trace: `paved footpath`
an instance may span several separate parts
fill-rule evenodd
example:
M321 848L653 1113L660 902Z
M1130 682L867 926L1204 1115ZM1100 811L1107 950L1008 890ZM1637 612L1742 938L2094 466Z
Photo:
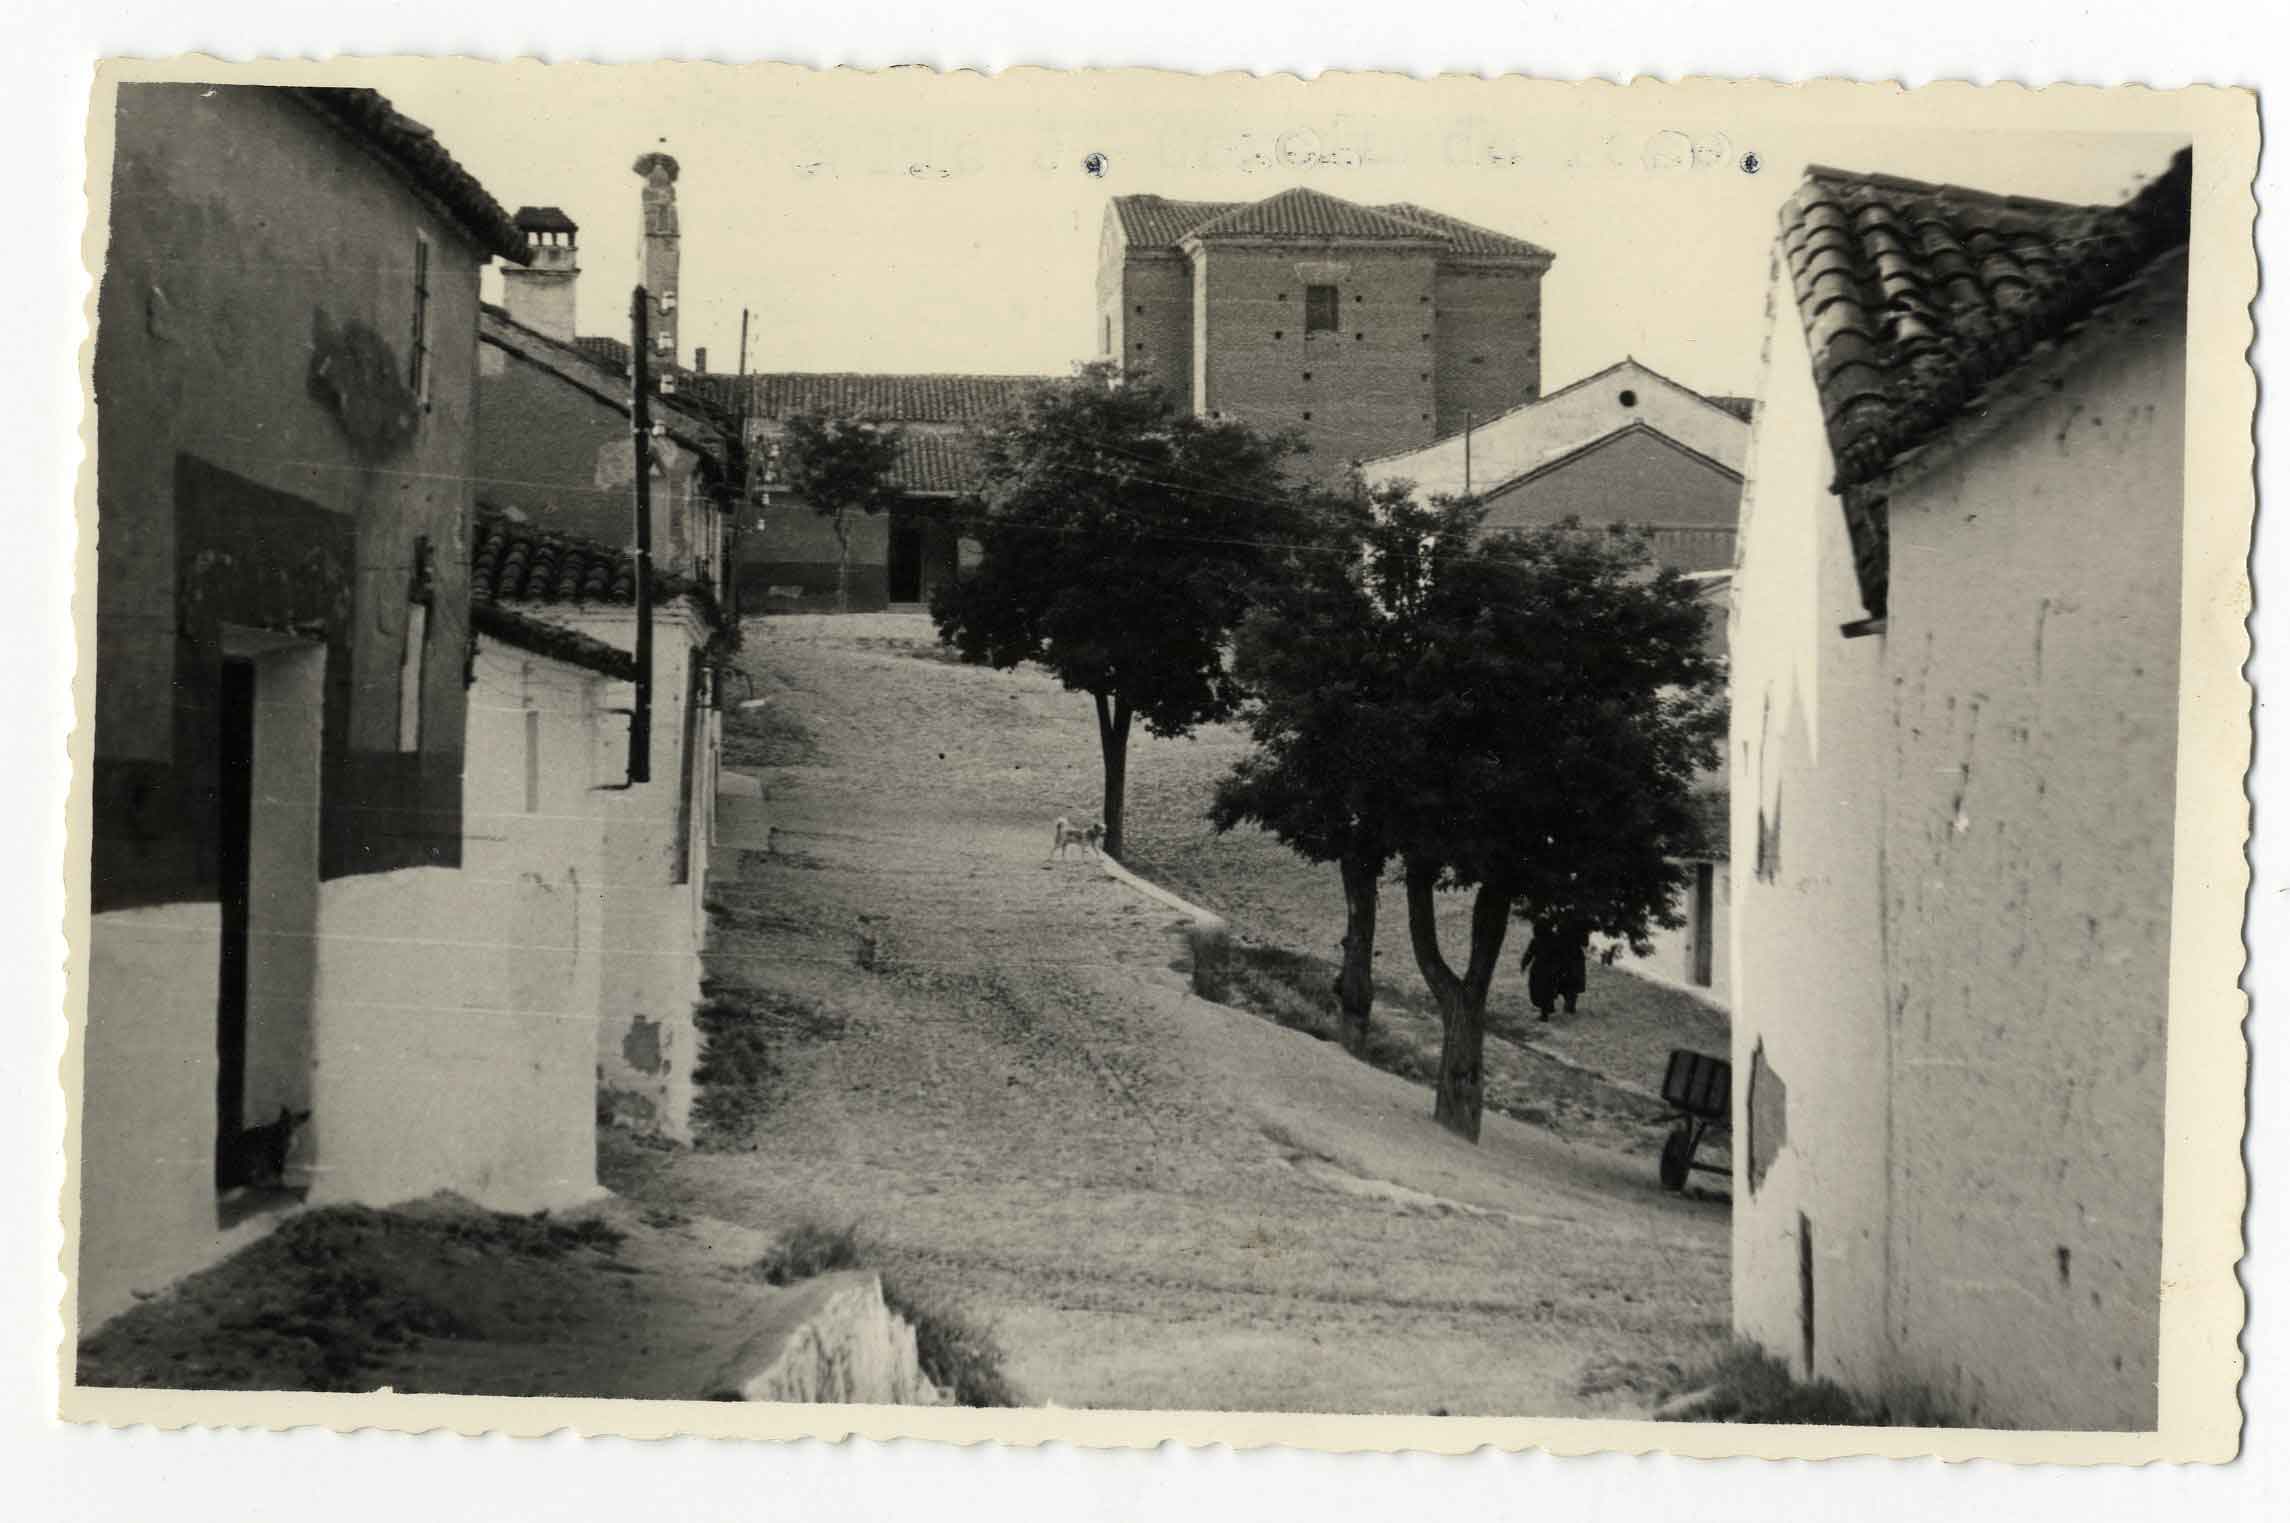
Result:
M781 1051L782 1074L747 1152L617 1153L618 1187L768 1230L802 1218L859 1223L910 1277L949 1294L997 1327L1028 1398L1070 1406L1590 1415L1640 1412L1664 1362L1704 1355L1726 1321L1726 1216L1720 1207L1659 1192L1645 1159L1604 1153L1493 1115L1477 1148L1433 1127L1427 1091L1349 1060L1335 1047L1193 997L1172 966L1178 915L1077 858L1047 861L1050 818L1093 813L1097 760L1088 703L1035 672L998 674L932 660L921 620L858 616L754 625L750 660L768 709L738 715L731 760L762 777L775 848L720 864L715 974L820 1010L819 1034ZM1140 736L1133 771L1160 745Z

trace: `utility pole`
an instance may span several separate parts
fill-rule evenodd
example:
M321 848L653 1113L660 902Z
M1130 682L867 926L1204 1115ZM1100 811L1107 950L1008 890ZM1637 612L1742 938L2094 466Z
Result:
M634 464L636 662L635 699L630 722L629 780L631 785L649 782L653 640L651 594L651 551L652 537L650 475L652 460L652 425L649 401L649 297L641 284L633 291L631 307L631 412Z
M1472 435L1474 423L1473 413L1468 409L1465 414L1465 427L1463 432L1464 486L1464 494L1467 498L1471 494L1472 476Z

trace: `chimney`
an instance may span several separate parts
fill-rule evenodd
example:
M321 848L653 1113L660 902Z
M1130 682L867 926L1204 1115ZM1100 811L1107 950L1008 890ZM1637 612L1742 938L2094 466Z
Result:
M531 262L523 267L504 265L504 302L513 320L563 343L574 343L576 330L577 226L561 208L526 206L515 213L514 226L525 233L532 250Z
M704 375L707 371L707 349L703 346L694 348L693 370Z
M678 364L677 320L680 234L674 187L681 171L675 158L655 152L641 156L632 167L645 181L642 197L642 242L639 265L641 282L650 296L651 364L662 369Z

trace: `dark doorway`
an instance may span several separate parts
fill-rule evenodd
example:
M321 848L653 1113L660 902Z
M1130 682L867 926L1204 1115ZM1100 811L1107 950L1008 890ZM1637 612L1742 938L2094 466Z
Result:
M217 1046L215 1183L223 1191L244 1184L242 1150L234 1145L244 1126L248 1017L249 906L255 722L256 672L251 660L225 660L219 690L220 749L217 796L220 933Z
M1707 988L1714 982L1714 864L1700 861L1694 865L1694 886L1691 919L1692 983Z
M887 564L887 599L893 603L918 603L922 597L922 526L912 520L894 519L890 525Z

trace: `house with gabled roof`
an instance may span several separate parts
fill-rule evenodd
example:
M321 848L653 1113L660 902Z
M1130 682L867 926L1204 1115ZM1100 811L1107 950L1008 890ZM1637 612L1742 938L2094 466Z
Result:
M97 519L89 895L78 1121L75 1313L82 1330L311 1203L388 1203L448 1189L502 1210L550 1209L593 1194L594 1037L562 1017L564 992L589 975L554 951L577 941L580 906L563 879L494 881L470 816L491 762L467 699L473 630L467 538L475 504L480 269L533 258L529 236L428 130L369 89L130 82L117 87L94 363Z
M594 1006L595 1114L638 1130L679 1139L690 1137L705 889L721 776L720 656L738 637L731 546L747 476L737 421L696 388L674 349L673 308L648 288L658 343L645 357L651 604L640 612L636 601L634 375L627 343L582 338L575 332L579 228L558 208L526 206L513 219L535 247L529 264L504 275L504 305L479 311L478 510L470 547L473 609L487 640L472 703L501 719L488 732L519 759L517 803L557 794L574 802L553 812L595 824L600 871L589 880L605 954ZM639 160L646 279L676 290L674 162L650 153ZM551 869L552 842L532 842L527 872ZM649 669L638 670L639 626L650 623ZM580 738L555 732L581 714Z
M2074 206L1844 170L1813 168L1783 208L1732 618L1734 1317L1738 1330L1807 1373L1865 1391L1920 1386L1979 1426L2144 1430L2158 1420L2166 1023L2169 1002L2185 440L2190 156L2182 151L2126 204Z
M1568 385L1493 415L1473 417L1467 427L1428 444L1363 460L1360 473L1369 486L1411 481L1422 496L1476 496L1489 506L1488 531L1552 524L1574 517L1593 527L1622 521L1651 531L1659 561L1690 573L1731 571L1752 405L1745 398L1702 395L1630 357Z
M1487 505L1486 533L1581 521L1590 533L1623 523L1648 532L1657 562L1691 575L1702 590L1712 652L1723 655L1728 601L1753 403L1747 398L1699 394L1630 357L1427 444L1362 462L1360 476L1371 487L1408 481L1422 498L1475 496ZM1723 763L1697 786L1699 809L1710 824L1702 851L1681 861L1687 880L1676 909L1681 925L1656 931L1651 954L1622 963L1632 971L1722 1005L1731 997L1726 775Z
M758 612L833 611L838 605L838 546L829 522L789 489L780 472L780 445L789 418L811 412L870 418L896 426L903 442L893 476L904 500L881 516L860 516L851 526L849 607L859 611L924 604L935 586L958 575L970 553L944 512L970 485L971 462L967 431L1012 408L1026 390L1051 378L1013 375L762 372L744 376L702 375L693 389L723 411L743 416L755 478L754 500L741 530L740 605Z
M1144 194L1113 197L1103 223L1097 280L1096 353L1177 393L1200 415L1240 419L1267 431L1296 431L1310 446L1301 468L1331 485L1346 480L1355 461L1416 447L1461 429L1467 415L1491 417L1539 396L1541 381L1541 280L1556 256L1537 243L1409 203L1368 206L1298 186L1253 202L1187 202Z

